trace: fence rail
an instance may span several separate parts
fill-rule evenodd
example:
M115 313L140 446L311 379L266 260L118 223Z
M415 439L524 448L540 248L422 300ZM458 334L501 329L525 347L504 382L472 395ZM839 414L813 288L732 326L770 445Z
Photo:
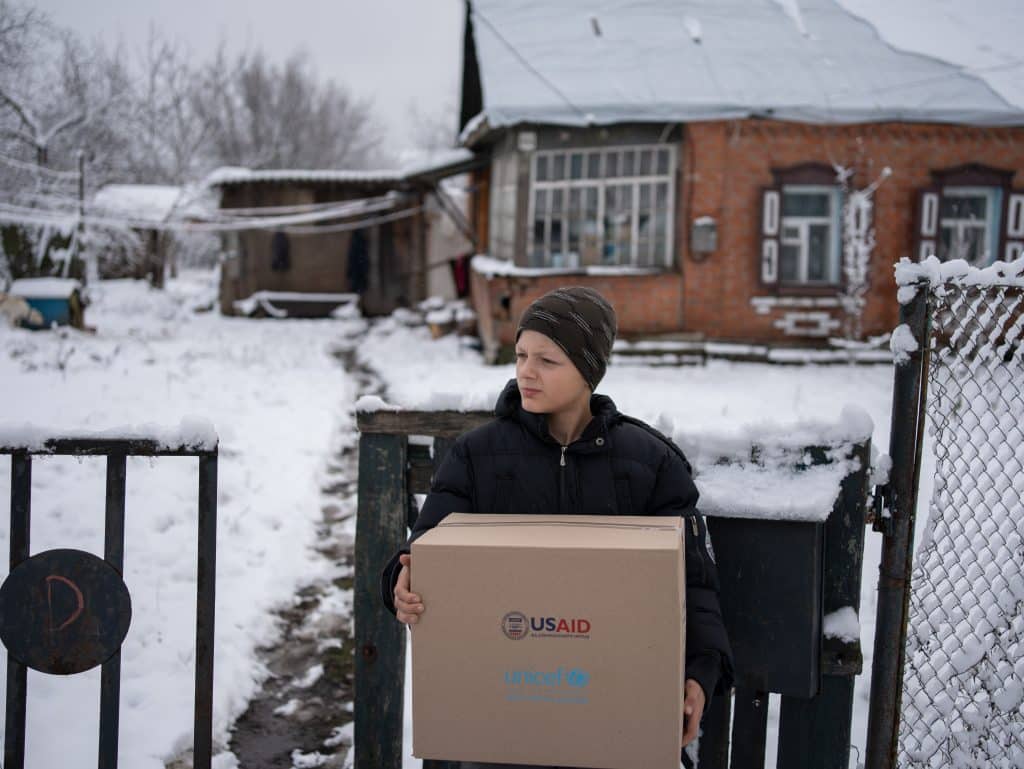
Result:
M760 769L765 763L769 692L782 693L778 765L793 769L848 769L854 681L862 666L861 645L822 637L822 615L844 607L859 608L870 446L865 442L846 446L856 468L842 481L839 496L824 523L708 518L722 582L723 612L736 655L737 686L733 695L712 697L700 745L700 765L706 769ZM354 743L356 769L397 769L402 763L406 630L380 603L379 576L384 564L405 541L418 510L414 495L428 492L431 476L458 435L494 418L489 412L374 411L357 413L360 442L355 588L356 684ZM810 446L798 453L812 457L810 465L827 463L837 452ZM779 587L778 579L789 579L803 602ZM458 763L425 761L425 769L457 768ZM800 632L794 631L785 613L800 614ZM422 441L410 441L410 436L432 437L432 449ZM788 629L799 642L798 652L785 634Z
M114 769L118 763L119 709L121 671L121 645L129 629L131 614L130 594L123 581L126 469L128 456L196 456L199 461L198 504L198 554L193 768L210 769L212 752L212 719L218 447L166 446L156 440L70 437L46 440L39 446L17 445L0 446L0 454L11 455L10 573L0 589L0 636L8 649L4 769L24 769L28 667L47 673L74 674L102 665L98 761L99 769ZM30 555L32 457L36 455L106 456L106 492L103 560L82 550L60 549Z

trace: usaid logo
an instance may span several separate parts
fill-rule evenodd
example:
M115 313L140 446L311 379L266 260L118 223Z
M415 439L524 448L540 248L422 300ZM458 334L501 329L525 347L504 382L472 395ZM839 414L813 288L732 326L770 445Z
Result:
M520 640L528 636L537 637L562 637L589 638L592 626L590 621L584 618L567 618L544 616L533 616L527 617L524 613L517 611L512 611L503 616L501 623L501 627L505 636L512 640Z
M527 618L523 613L514 611L508 613L502 618L501 627L505 636L512 640L519 640L527 636L529 630L529 626Z

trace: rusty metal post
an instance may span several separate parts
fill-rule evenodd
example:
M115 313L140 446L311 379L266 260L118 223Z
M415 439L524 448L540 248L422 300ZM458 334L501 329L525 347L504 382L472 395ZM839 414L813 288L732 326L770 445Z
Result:
M213 749L212 728L216 563L218 453L199 456L198 536L195 697L193 759L193 769L210 769Z
M23 769L25 753L27 686L27 667L8 653L7 660L6 721L5 725L4 764L5 769ZM14 452L11 458L11 516L10 539L10 570L29 558L31 485L31 456L26 452Z
M123 577L125 509L126 477L126 453L107 455L107 469L105 515L105 535L104 552L105 560ZM100 769L116 769L118 761L119 713L121 666L121 653L119 648L116 653L102 665L101 685L99 751L98 765Z
M865 769L895 769L899 730L899 713L901 704L915 519L927 388L927 373L929 354L929 301L931 293L926 283L921 283L913 300L900 306L900 322L908 326L919 348L895 368L889 455L893 462L888 484L875 492L887 505L889 515L883 517L881 507L876 510L875 529L884 533L880 568L865 761Z

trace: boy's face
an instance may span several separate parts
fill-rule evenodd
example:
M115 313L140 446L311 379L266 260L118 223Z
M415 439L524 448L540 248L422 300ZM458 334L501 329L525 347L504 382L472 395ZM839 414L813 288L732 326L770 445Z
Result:
M516 379L522 398L523 409L532 413L552 413L567 410L583 399L589 400L591 390L577 368L558 344L542 333L531 330L523 330L516 345Z

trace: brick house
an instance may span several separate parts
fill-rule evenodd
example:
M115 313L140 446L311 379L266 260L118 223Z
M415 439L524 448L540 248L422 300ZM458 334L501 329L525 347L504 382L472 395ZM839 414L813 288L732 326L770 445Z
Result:
M746 0L718 9L713 5L667 0L621 10L576 1L545 5L509 0L472 0L467 4L462 77L462 143L490 161L475 173L471 213L483 253L473 261L472 293L484 346L490 360L507 359L517 317L530 301L553 287L570 283L590 284L613 301L623 339L664 335L703 342L822 347L834 336L872 337L890 331L899 317L891 264L930 253L980 264L1016 258L1024 248L1024 113L981 80L946 61L896 50L882 41L871 25L829 0L804 0L797 20L772 0ZM871 228L875 239L867 261L857 254ZM864 296L858 312L850 297Z

